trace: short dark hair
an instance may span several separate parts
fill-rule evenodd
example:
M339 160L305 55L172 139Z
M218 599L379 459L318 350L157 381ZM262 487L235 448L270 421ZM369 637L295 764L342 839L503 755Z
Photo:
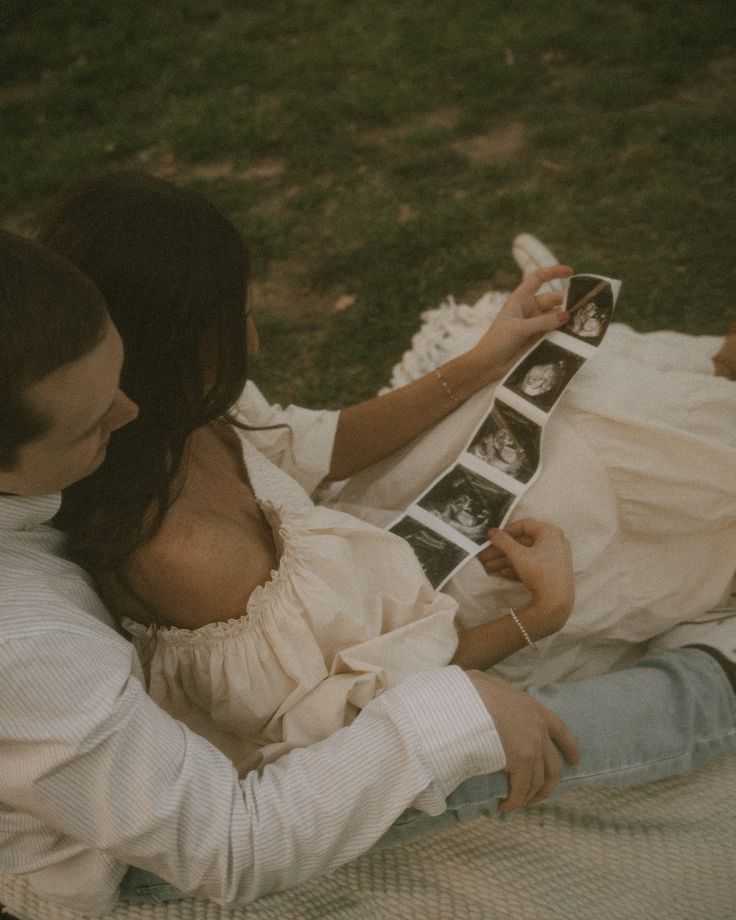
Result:
M10 470L16 462L19 447L47 431L50 422L25 404L22 394L25 388L63 366L87 354L103 337L108 315L104 299L95 285L67 260L39 244L0 229L0 469Z

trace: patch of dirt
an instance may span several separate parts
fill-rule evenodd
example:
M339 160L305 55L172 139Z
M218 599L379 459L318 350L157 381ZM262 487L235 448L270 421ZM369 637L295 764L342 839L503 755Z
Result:
M485 133L459 139L452 143L452 148L473 162L483 165L508 163L519 153L526 141L526 129L522 121L513 121ZM357 139L383 148L401 144L405 140L418 132L436 129L454 130L459 122L461 113L459 109L448 106L408 120L398 125L393 125L389 128L372 128L359 134Z
M248 168L237 173L238 178L253 181L273 179L281 177L284 173L286 169L286 164L282 161L274 159L266 159L253 162Z
M353 305L355 298L347 294L345 288L337 286L328 290L316 293L310 285L309 278L300 261L294 260L282 260L271 263L266 279L252 279L249 286L249 299L257 326L259 312L273 317L291 320L313 316L326 316L335 312L338 304L343 309L348 309ZM346 304L347 296L351 297L350 303Z
M159 178L172 179L181 176L181 168L172 150L167 145L157 145L139 151L128 165L134 169L141 169Z
M444 107L404 121L400 124L384 128L372 128L361 131L357 136L360 141L381 147L395 143L399 143L416 132L440 129L454 129L460 117L460 110L454 107Z
M246 168L237 169L233 160L207 162L180 167L180 174L184 177L190 176L207 180L213 180L223 178L232 178L250 181L260 181L273 179L281 177L285 171L286 167L284 162L276 159L264 159L251 162Z
M195 164L186 168L186 174L190 176L206 180L214 180L222 178L231 178L235 170L234 164L232 160L226 160L224 161L214 161ZM181 166L178 171L182 173Z
M0 87L0 102L5 103L11 103L17 101L23 101L33 96L38 90L38 83L18 83Z
M521 122L512 122L483 134L459 139L452 144L453 149L468 158L471 162L481 165L501 165L509 162L521 151L525 143L526 135L525 125Z
M178 161L172 150L166 145L161 144L139 151L130 165L141 168L158 177L169 179L180 179L195 178L210 181L221 179L237 179L249 181L264 181L281 177L286 169L285 163L277 159L265 159L255 160L245 167L240 167L231 159L208 161L190 164Z

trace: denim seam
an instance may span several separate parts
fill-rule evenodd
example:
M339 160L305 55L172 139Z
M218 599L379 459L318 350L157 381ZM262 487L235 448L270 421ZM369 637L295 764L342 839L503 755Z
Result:
M734 751L728 752L724 751L722 756L728 756L736 750L736 727L716 737L704 737L700 740L696 739L693 744L677 753L646 761L647 768L652 766L675 762L705 746L717 745L730 738L734 739ZM643 766L642 761L636 761L629 765L603 769L599 768L592 772L586 773L576 773L570 776L561 776L560 785L573 781L577 782L587 778L598 778L626 773Z

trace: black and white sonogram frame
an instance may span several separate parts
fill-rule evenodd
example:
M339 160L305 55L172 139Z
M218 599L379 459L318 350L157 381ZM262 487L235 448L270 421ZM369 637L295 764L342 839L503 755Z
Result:
M523 494L540 473L544 431L553 409L572 378L597 349L608 328L620 287L620 281L595 275L576 275L569 279L565 308L571 315L567 324L547 334L523 355L498 384L488 413L475 430L460 457L431 483L402 516L392 522L387 529L409 541L432 587L440 588L478 551L489 544L488 529L503 526Z
M509 374L503 382L505 387L546 413L550 411L571 379L584 363L586 359L544 338Z
M444 475L417 503L419 507L433 514L466 538L479 545L488 543L488 528L499 526L517 495L458 464Z
M467 552L442 536L409 516L405 516L390 528L391 532L403 537L411 545L424 572L433 587L437 587L469 556Z
M537 423L527 418L497 398L491 410L473 438L467 452L520 482L527 483L533 475L539 463L542 429Z
M612 315L615 301L614 291L608 279L602 279L596 276L579 275L571 277L568 289L566 310L571 313L571 319L559 331L594 346L600 343L606 331Z

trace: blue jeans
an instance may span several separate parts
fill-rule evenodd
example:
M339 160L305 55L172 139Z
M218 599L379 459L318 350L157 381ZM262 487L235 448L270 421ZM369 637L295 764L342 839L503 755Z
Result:
M590 679L530 689L532 695L559 715L576 737L582 756L578 766L567 766L554 796L578 786L610 786L639 784L695 770L711 760L736 751L736 698L723 670L710 655L694 648L653 651L626 669ZM446 811L435 817L409 808L376 844L381 847L410 839L426 832L483 815L494 816L508 789L505 772L475 776L459 786L448 798ZM131 902L176 900L186 897L171 886L143 870L131 868L121 884L121 897Z

